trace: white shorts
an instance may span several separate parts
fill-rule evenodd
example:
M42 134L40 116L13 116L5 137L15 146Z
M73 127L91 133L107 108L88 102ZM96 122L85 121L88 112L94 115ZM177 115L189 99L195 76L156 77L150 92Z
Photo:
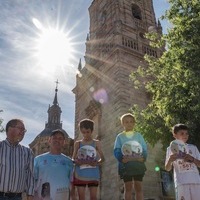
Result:
M186 185L181 185L176 187L175 189L176 193L176 200L200 200L200 184L184 184Z

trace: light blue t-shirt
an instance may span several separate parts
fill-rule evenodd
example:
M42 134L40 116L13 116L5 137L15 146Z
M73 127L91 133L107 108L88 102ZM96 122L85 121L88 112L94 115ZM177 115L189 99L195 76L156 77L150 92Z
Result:
M142 175L145 173L146 169L144 162L134 161L130 161L126 163L123 163L122 160L123 156L139 158L139 157L143 157L145 161L147 157L147 146L145 141L141 134L137 132L131 132L133 133L127 135L123 132L117 135L114 145L114 156L117 158L118 162L118 172L121 177L129 175L131 176L136 175Z
M73 168L73 163L71 159L65 155L64 154L56 155L48 153L46 153L36 157L34 160L34 175L36 184L35 185L35 194L34 199L44 199L61 200L64 196L66 199L66 195L68 195L70 186L70 181L72 176Z
M145 141L143 137L140 133L136 132L133 132L129 137L123 132L121 133L119 133L116 138L114 146L114 149L121 149L124 144L130 141L135 141L139 143L141 145L142 149L142 155L146 161L147 155L147 146Z

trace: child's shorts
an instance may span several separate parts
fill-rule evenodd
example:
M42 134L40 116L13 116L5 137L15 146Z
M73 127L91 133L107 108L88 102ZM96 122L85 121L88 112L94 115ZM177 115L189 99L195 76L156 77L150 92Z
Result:
M199 200L200 198L200 184L184 184L186 185L181 185L176 187L175 189L176 193L176 199L179 200L191 200L189 199L195 200Z
M92 187L98 187L99 183L98 181L94 180L90 181L86 181L80 180L76 178L74 178L73 183L74 186L83 187L87 187L85 186Z
M129 176L131 175L125 176L127 175L123 176L123 181L125 182L129 182L133 180L136 181L142 181L144 176L143 174L141 175L137 175Z

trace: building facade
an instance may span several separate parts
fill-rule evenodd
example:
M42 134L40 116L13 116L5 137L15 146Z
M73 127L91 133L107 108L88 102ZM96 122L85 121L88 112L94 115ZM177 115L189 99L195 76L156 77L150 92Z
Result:
M152 0L93 0L89 8L90 22L90 29L86 41L85 64L83 68L80 62L78 68L80 72L76 78L76 85L73 91L75 95L75 139L80 138L78 127L79 121L84 118L89 118L95 121L95 126L94 137L101 140L103 150L106 160L101 169L101 182L99 190L98 198L104 200L114 200L123 199L123 191L122 182L119 180L116 160L113 155L113 148L116 135L123 130L122 129L119 118L123 114L130 111L131 107L136 104L143 108L146 106L150 99L144 89L134 89L134 84L129 77L132 71L137 70L138 66L146 66L143 55L147 54L156 57L160 57L163 51L154 49L149 45L149 41L145 39L144 34L152 30L162 34L162 28L159 22L156 21ZM163 199L160 174L154 170L156 165L156 151L160 151L161 146L158 145L153 148L149 144L149 155L147 161L147 172L144 179L144 194L146 199Z

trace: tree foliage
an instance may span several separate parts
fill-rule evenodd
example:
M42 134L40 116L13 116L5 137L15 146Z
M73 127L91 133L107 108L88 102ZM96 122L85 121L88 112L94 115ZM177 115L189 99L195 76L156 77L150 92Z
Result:
M138 128L143 132L145 137L151 144L155 144L159 139L162 143L164 148L169 145L170 141L172 140L171 127L177 123L184 123L188 125L190 130L190 135L191 141L200 147L200 0L169 0L170 8L163 17L169 21L173 26L165 36L164 34L160 40L159 36L155 33L147 34L147 38L150 39L152 47L160 48L165 42L167 49L159 59L149 56L144 56L148 64L148 68L139 67L137 71L131 74L131 78L137 83L143 77L146 81L144 86L151 97L151 100L145 109L141 110L137 107L132 108L135 114L137 119Z

